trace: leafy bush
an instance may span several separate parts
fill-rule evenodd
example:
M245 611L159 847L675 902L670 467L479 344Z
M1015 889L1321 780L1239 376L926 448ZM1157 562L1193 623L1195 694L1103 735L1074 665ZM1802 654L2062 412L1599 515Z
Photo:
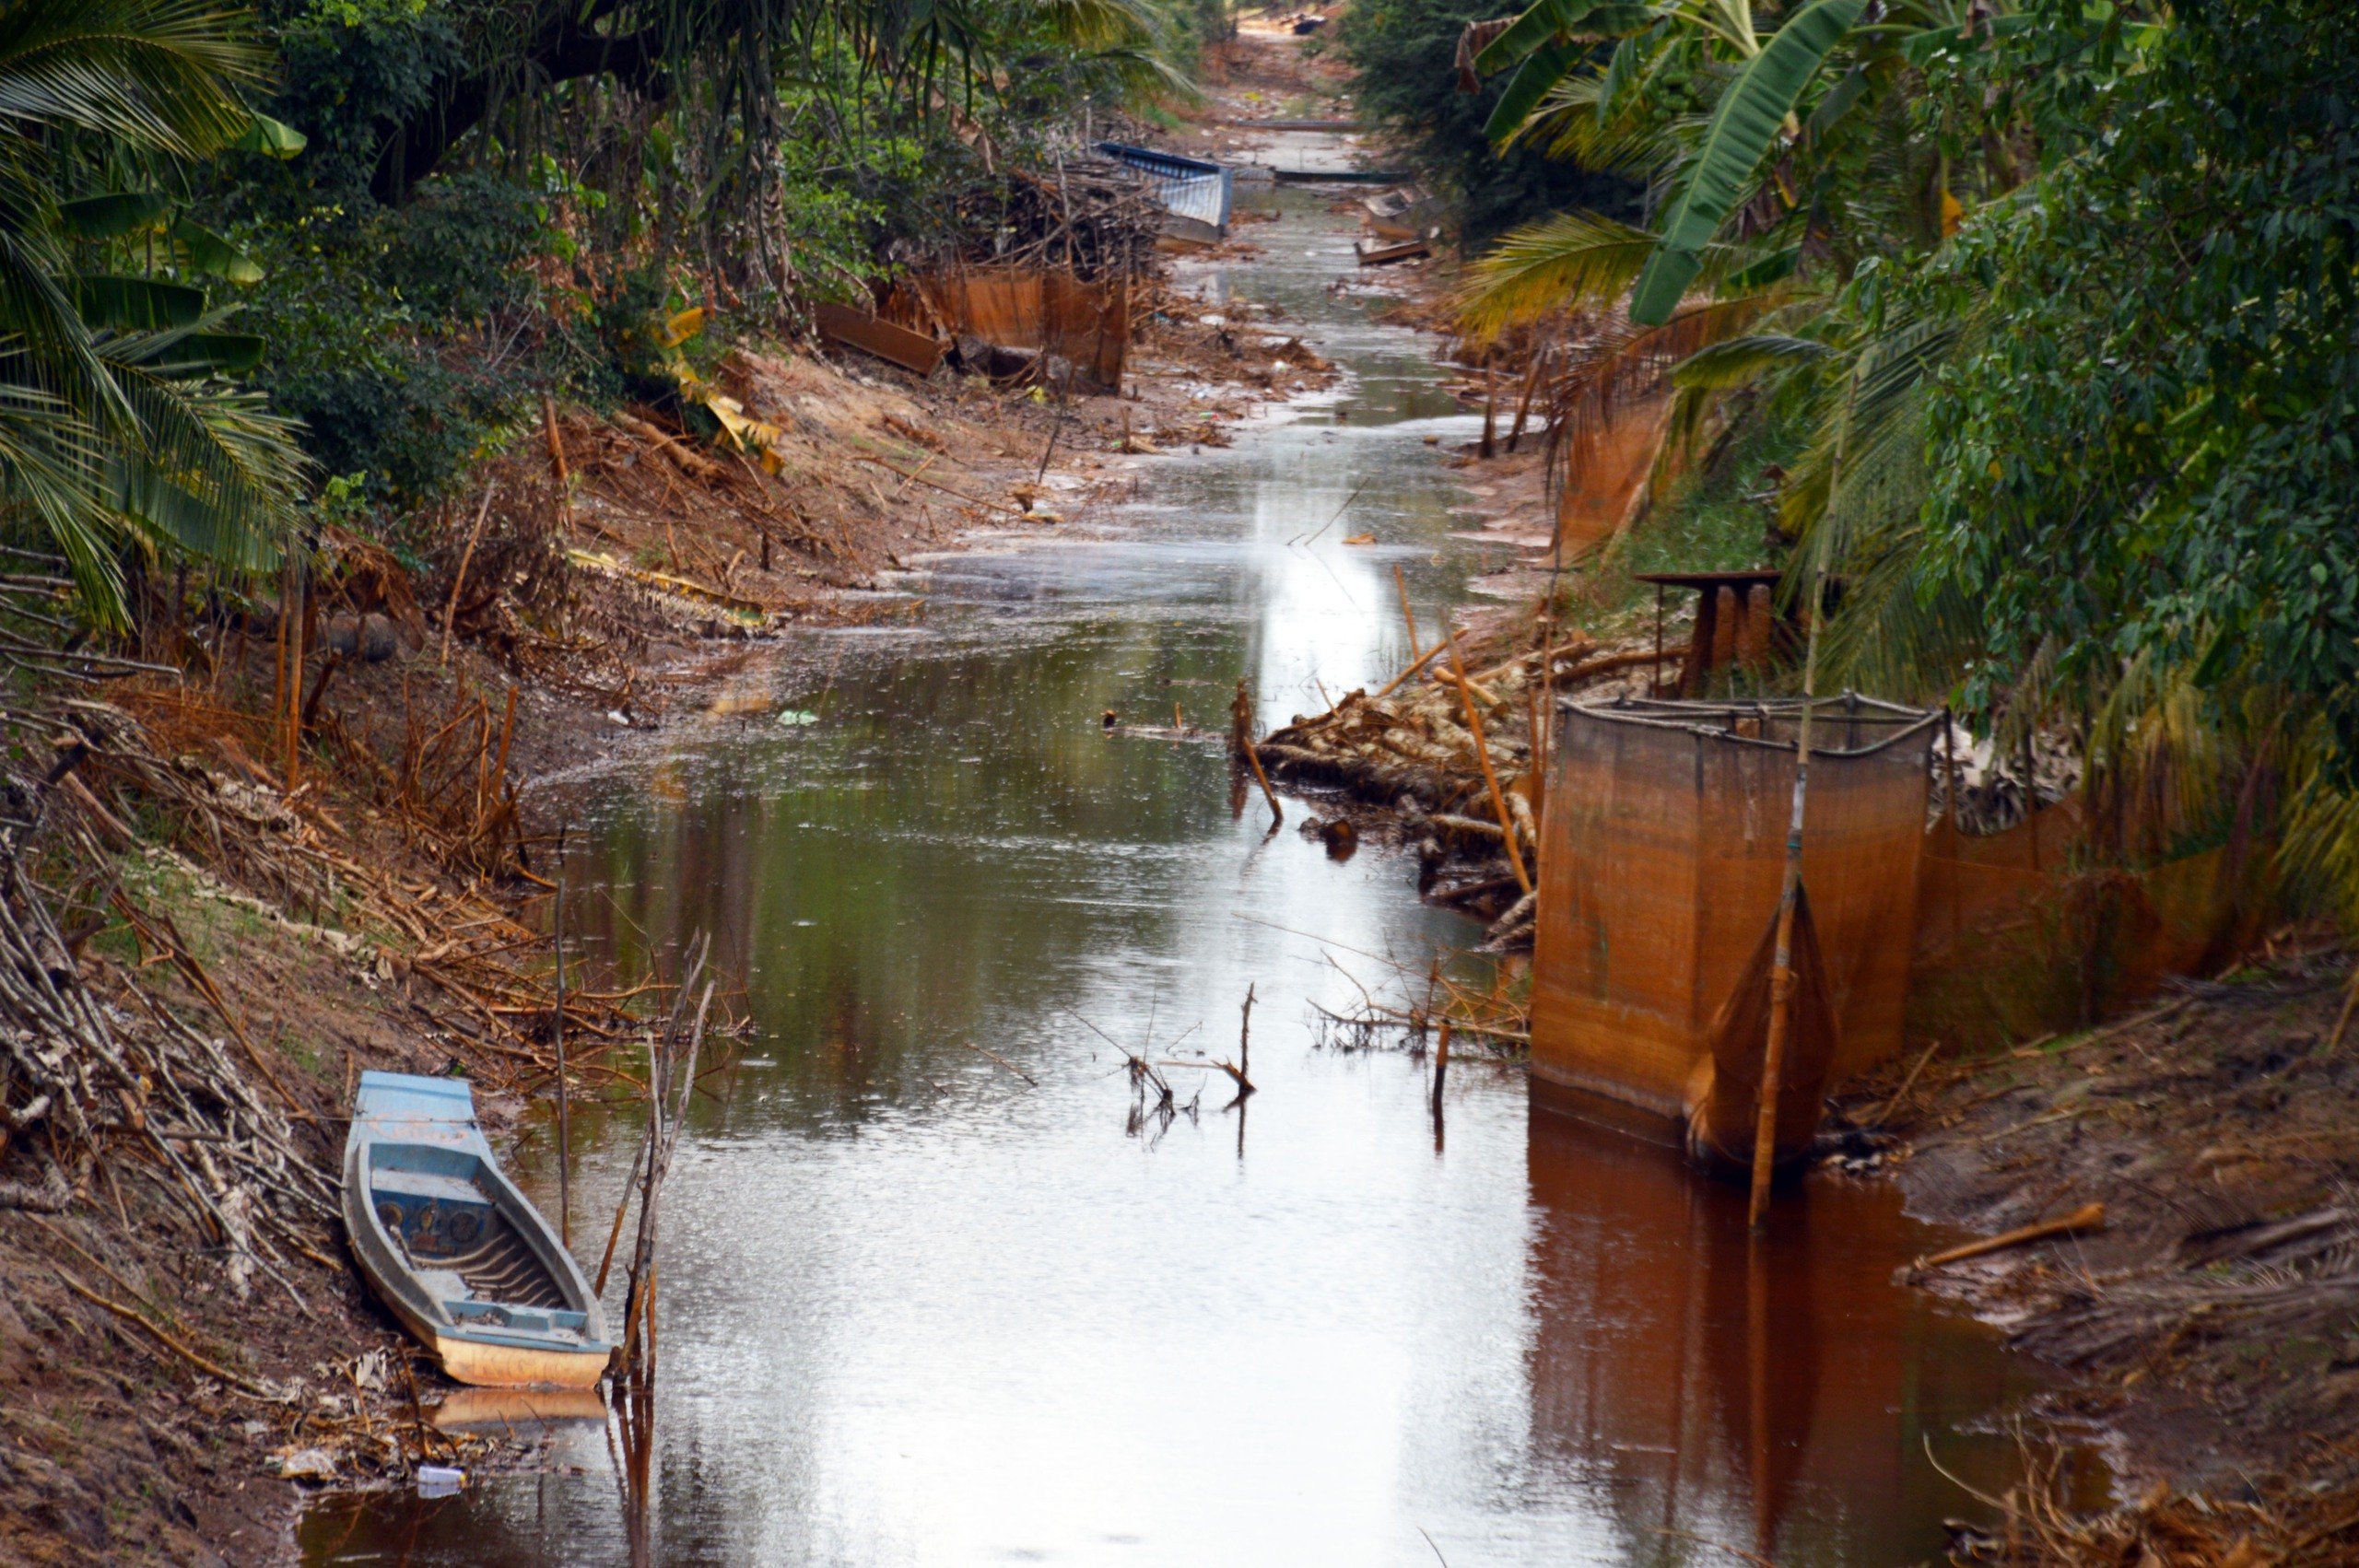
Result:
M2138 654L2195 667L2198 685L2212 688L2241 675L2325 706L2350 777L2359 777L2359 509L2351 478L2359 449L2359 356L2349 327L2359 309L2358 67L2344 7L2329 0L2215 0L2180 6L2176 26L2154 31L2139 64L2081 105L2076 144L2042 188L1970 228L1932 280L1937 299L1989 322L1942 384L1929 424L1932 559L1981 604L1989 640L1968 694L1989 703L2042 659L2054 661L2057 681L2103 680ZM2088 53L2094 44L2075 10L2052 27Z
M244 323L267 337L272 351L258 377L277 408L304 421L306 448L328 474L362 474L371 499L394 506L430 501L445 494L548 380L546 326L537 319L538 289L528 264L543 248L544 231L531 193L480 173L431 183L407 206L381 210L361 194L358 216L339 206L318 207L289 223L261 226L252 238L268 276L250 293Z

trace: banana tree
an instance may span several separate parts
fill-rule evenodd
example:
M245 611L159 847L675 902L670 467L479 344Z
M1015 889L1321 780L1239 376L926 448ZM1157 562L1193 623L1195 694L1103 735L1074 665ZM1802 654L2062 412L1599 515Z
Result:
M1706 271L1706 256L1742 214L1757 231L1800 213L1808 194L1787 163L1822 150L1862 100L1888 91L1902 70L2003 29L2013 19L1972 0L1920 0L1868 14L1866 0L1806 0L1766 30L1747 0L1675 0L1646 6L1616 0L1541 0L1488 40L1473 63L1480 74L1514 71L1487 130L1498 144L1535 135L1549 135L1555 149L1592 165L1655 170L1665 177L1652 250L1629 284L1628 315L1642 326L1664 324ZM1508 270L1528 277L1539 232L1531 232ZM1592 236L1560 230L1553 238L1579 248ZM1587 292L1559 303L1597 305L1604 300ZM1708 98L1709 112L1698 117L1686 104ZM1568 253L1566 271L1585 271ZM1758 259L1778 261L1775 248Z

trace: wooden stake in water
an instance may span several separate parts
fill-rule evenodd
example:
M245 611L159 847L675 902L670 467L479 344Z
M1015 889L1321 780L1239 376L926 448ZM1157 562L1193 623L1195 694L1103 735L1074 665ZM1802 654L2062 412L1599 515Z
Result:
M1797 755L1786 856L1777 922L1770 1013L1761 1081L1748 1223L1756 1230L1765 1223L1774 1164L1778 1095L1780 1090L1783 1056L1790 1030L1795 977L1792 963L1792 934L1801 889L1801 866L1813 709L1815 661L1823 613L1823 572L1814 572L1811 593L1811 620L1807 638Z
M557 1097L557 1139L560 1199L560 1232L563 1245L570 1251L569 1153L569 1094L565 1047L565 1007L566 961L564 935L566 827L560 826L554 905L555 986L556 1009L554 1032Z

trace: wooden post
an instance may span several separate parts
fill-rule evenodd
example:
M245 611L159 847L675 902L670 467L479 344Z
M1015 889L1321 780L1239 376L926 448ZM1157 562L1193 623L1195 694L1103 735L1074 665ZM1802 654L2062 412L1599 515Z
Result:
M1396 562L1393 568L1404 623L1409 639L1411 659L1415 659L1420 653L1419 636L1405 585L1405 578L1401 565Z
M1432 1113L1438 1120L1442 1115L1445 1081L1449 1059L1449 1048L1452 1032L1450 1020L1445 1016L1438 1024L1435 1069L1431 1094Z
M1806 646L1802 711L1797 738L1797 758L1784 871L1777 921L1770 1013L1760 1086L1748 1223L1757 1230L1765 1222L1773 1171L1778 1095L1781 1086L1782 1059L1790 1030L1795 977L1792 964L1792 934L1801 889L1801 872L1814 689L1815 664L1823 607L1824 572L1814 573L1812 592L1812 619Z
M554 907L555 985L556 1012L554 1032L557 1095L557 1142L560 1198L560 1233L563 1245L570 1250L569 1152L569 1094L565 1047L565 1008L566 960L564 933L566 825L561 824L557 853Z
M1490 759L1479 713L1454 640L1449 645L1451 664L1475 748L1477 757L1503 837L1511 869L1522 894L1532 894L1533 885L1523 860L1513 819L1506 807L1503 794Z
M455 616L469 565L479 540L495 491L493 486L487 486L454 576L453 585L446 609L444 628L438 663L447 668Z
M1238 1071L1240 1078L1250 1079L1250 1019L1255 998L1255 985L1249 983L1249 992L1241 1007Z
M1486 392L1484 427L1477 455L1481 460L1491 460L1496 454L1496 378L1495 369L1485 368Z

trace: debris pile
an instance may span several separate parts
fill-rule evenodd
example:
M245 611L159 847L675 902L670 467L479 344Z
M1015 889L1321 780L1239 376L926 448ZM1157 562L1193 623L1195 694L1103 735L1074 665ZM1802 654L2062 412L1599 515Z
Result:
M2212 1496L2156 1483L2135 1502L2094 1515L2077 1514L2062 1500L2070 1490L2060 1455L2036 1456L2026 1445L2025 1480L1999 1497L1976 1497L1997 1515L1991 1525L1949 1520L1952 1562L1986 1568L2115 1568L2118 1565L2170 1564L2194 1568L2334 1568L2349 1563L2359 1542L2359 1495L2324 1477L2305 1485L2284 1479L2236 1488L2242 1495Z
M1047 170L1010 170L975 183L955 199L951 217L958 237L953 258L966 263L1062 269L1086 282L1104 277L1150 276L1156 269L1156 241L1163 228L1164 210L1144 179L1111 158L1067 156Z
M1532 869L1536 865L1538 805L1545 787L1532 767L1532 734L1545 735L1549 707L1563 696L1610 691L1609 683L1648 680L1656 657L1650 649L1605 649L1585 636L1522 652L1470 672L1464 670L1461 633L1429 650L1379 693L1353 691L1325 715L1296 718L1258 743L1254 754L1271 776L1338 791L1354 802L1390 811L1399 837L1417 846L1426 896L1488 919L1490 947L1501 951L1529 946L1534 906Z

